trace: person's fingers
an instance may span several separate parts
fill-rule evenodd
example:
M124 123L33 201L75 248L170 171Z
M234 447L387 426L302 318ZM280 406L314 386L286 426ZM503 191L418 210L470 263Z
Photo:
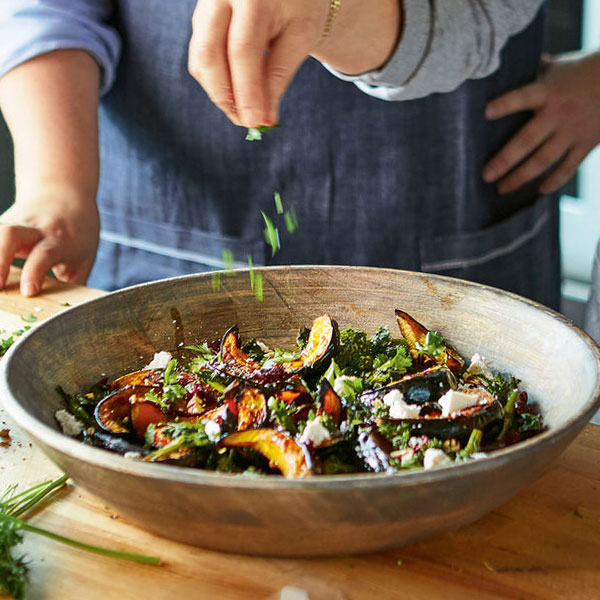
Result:
M519 130L505 145L485 166L482 175L485 182L494 182L502 177L538 147L546 139L552 134L552 127L549 122L540 115L537 115Z
M20 286L21 294L25 296L32 296L37 294L40 290L47 274L58 261L60 254L60 249L54 241L42 240L32 248L26 260L22 270Z
M85 283L93 265L93 261L87 260L77 264L58 263L52 267L52 271L58 280L63 282L77 284L83 284Z
M268 119L271 112L266 83L266 52L269 46L268 25L267 15L263 15L261 11L262 3L254 0L245 0L237 4L232 17L228 42L228 56L234 95L234 99L240 121L245 127L257 127L265 125L276 125Z
M540 184L539 189L540 193L544 194L548 194L557 190L567 183L568 181L575 173L580 164L588 153L590 149L576 147L571 149L567 154L564 159L554 171Z
M190 73L202 86L213 103L219 107L234 123L238 124L238 117L235 105L227 52L227 41L232 12L231 5L224 3L210 3L210 11L203 2L199 2L192 18L193 32L188 51L188 69Z
M494 120L519 111L528 110L532 110L540 107L546 102L547 96L547 91L545 85L541 82L537 81L532 83L508 92L491 101L487 105L485 115L487 119Z
M553 136L544 143L516 169L501 180L498 185L498 192L501 194L506 194L516 190L537 177L546 171L567 153L569 149L569 144L562 138L558 136Z
M274 123L278 123L278 109L281 98L291 81L295 73L310 51L311 45L315 38L318 40L319 31L317 23L304 20L295 20L290 23L273 44L268 56L266 69L268 94L270 99L270 109L269 120Z
M8 224L0 225L0 289L4 288L8 277L10 267L14 258L19 257L26 256L34 245L42 238L42 233L35 228L17 225Z

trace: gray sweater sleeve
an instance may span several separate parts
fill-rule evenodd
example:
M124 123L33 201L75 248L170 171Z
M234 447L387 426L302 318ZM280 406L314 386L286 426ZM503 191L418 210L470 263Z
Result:
M397 47L390 59L382 69L355 76L345 75L325 65L333 74L342 79L353 82L365 93L384 100L407 100L423 97L433 93L453 91L467 79L483 78L496 70L500 63L500 52L509 38L525 28L535 16L545 0L403 0L403 32Z

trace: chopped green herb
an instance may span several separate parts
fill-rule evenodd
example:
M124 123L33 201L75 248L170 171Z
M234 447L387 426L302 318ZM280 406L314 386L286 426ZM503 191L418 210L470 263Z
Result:
M396 566L402 566L403 564L403 563L402 559L398 559L396 564L398 565Z
M21 319L26 322L32 323L37 321L37 318L32 314L34 313L30 313L27 315L21 315Z
M283 214L284 211L281 197L280 193L278 191L274 192L274 198L277 214Z
M289 210L285 212L284 216L284 220L286 225L287 230L291 235L295 232L298 227L298 222L294 207L292 206Z
M15 340L13 336L9 336L11 337L5 338L0 340L0 356L4 355L7 351L13 344Z
M64 302L60 304L62 305L60 306L67 307L73 306L68 302Z
M233 252L229 249L224 249L222 252L222 258L224 269L225 274L229 276L234 275L234 271L235 265L234 256Z
M435 358L442 354L446 348L443 337L435 331L429 331L426 336L425 343L424 345L420 344L417 341L416 347L418 354L427 356L433 358Z
M216 356L205 341L203 344L198 345L194 345L184 346L185 349L192 350L198 353L195 362L196 367L203 365L213 359Z
M514 427L517 432L521 434L530 434L534 432L542 431L544 427L541 416L534 413L523 412L517 415L514 420Z
M213 291L219 291L221 287L221 273L217 271L212 273L211 280L212 287Z
M254 273L252 257L248 254L249 275L251 287L252 290L254 290L255 282L255 273Z
M274 397L270 397L268 404L268 407L276 421L285 429L293 435L298 431L292 419L293 408L286 405L285 402L278 400Z
M16 336L20 336L24 334L24 333L28 331L33 327L29 325L27 325L20 329L14 332L13 333L12 335Z
M261 141L263 134L275 128L279 127L279 125L275 125L273 126L262 126L254 128L249 128L246 135L246 141Z
M258 302L262 302L263 300L263 284L262 273L258 272L255 275L255 292L256 298Z
M266 227L264 231L266 241L271 247L273 257L280 248L279 234L278 230L273 224L272 220L262 211L261 211Z

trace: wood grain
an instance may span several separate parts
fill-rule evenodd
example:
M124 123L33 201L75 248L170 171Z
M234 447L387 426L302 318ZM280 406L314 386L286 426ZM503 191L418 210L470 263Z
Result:
M312 599L434 598L455 599L546 599L561 598L596 599L600 588L600 438L600 427L589 424L546 475L480 521L429 541L371 555L329 559L302 560L257 558L206 551L160 538L136 528L97 499L71 486L57 500L31 518L33 523L91 543L129 550L157 554L163 558L163 566L151 567L89 555L28 534L22 548L30 559L30 597L36 599L157 599L177 597L260 600L285 598L290 586L306 590ZM15 480L27 484L57 475L57 470L4 415L0 412L0 425L10 428L11 444L0 450L0 488ZM20 322L20 315L32 313L43 317L62 309L61 302L75 303L97 296L99 292L49 282L49 294L32 299L21 299L14 286L0 294L0 328L9 329Z

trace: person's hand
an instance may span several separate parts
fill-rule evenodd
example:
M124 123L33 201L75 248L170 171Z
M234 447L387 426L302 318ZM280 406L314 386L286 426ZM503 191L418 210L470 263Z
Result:
M0 216L0 288L4 288L13 258L26 258L21 275L20 286L21 293L25 296L36 295L41 289L45 277L51 269L59 280L66 282L84 284L93 264L98 242L99 230L99 219L97 209L93 201L70 198L65 195L51 194L47 192L26 200L20 200Z
M540 193L550 193L560 188L573 176L582 160L600 141L600 53L583 55L579 53L552 58L544 57L541 77L535 82L507 93L488 103L486 114L487 119L497 119L512 113L527 110L533 111L533 118L484 166L483 177L486 182L498 182L498 191L502 194L510 193L554 167L552 171L543 179L539 187Z
M193 32L189 45L188 66L190 73L202 86L210 98L234 123L247 127L271 126L277 124L279 102L299 66L309 54L348 74L359 73L380 67L395 48L401 26L400 0L378 0L372 3L361 0L343 0L337 12L332 16L330 0L198 0L192 20ZM331 35L323 37L327 22L331 25Z

